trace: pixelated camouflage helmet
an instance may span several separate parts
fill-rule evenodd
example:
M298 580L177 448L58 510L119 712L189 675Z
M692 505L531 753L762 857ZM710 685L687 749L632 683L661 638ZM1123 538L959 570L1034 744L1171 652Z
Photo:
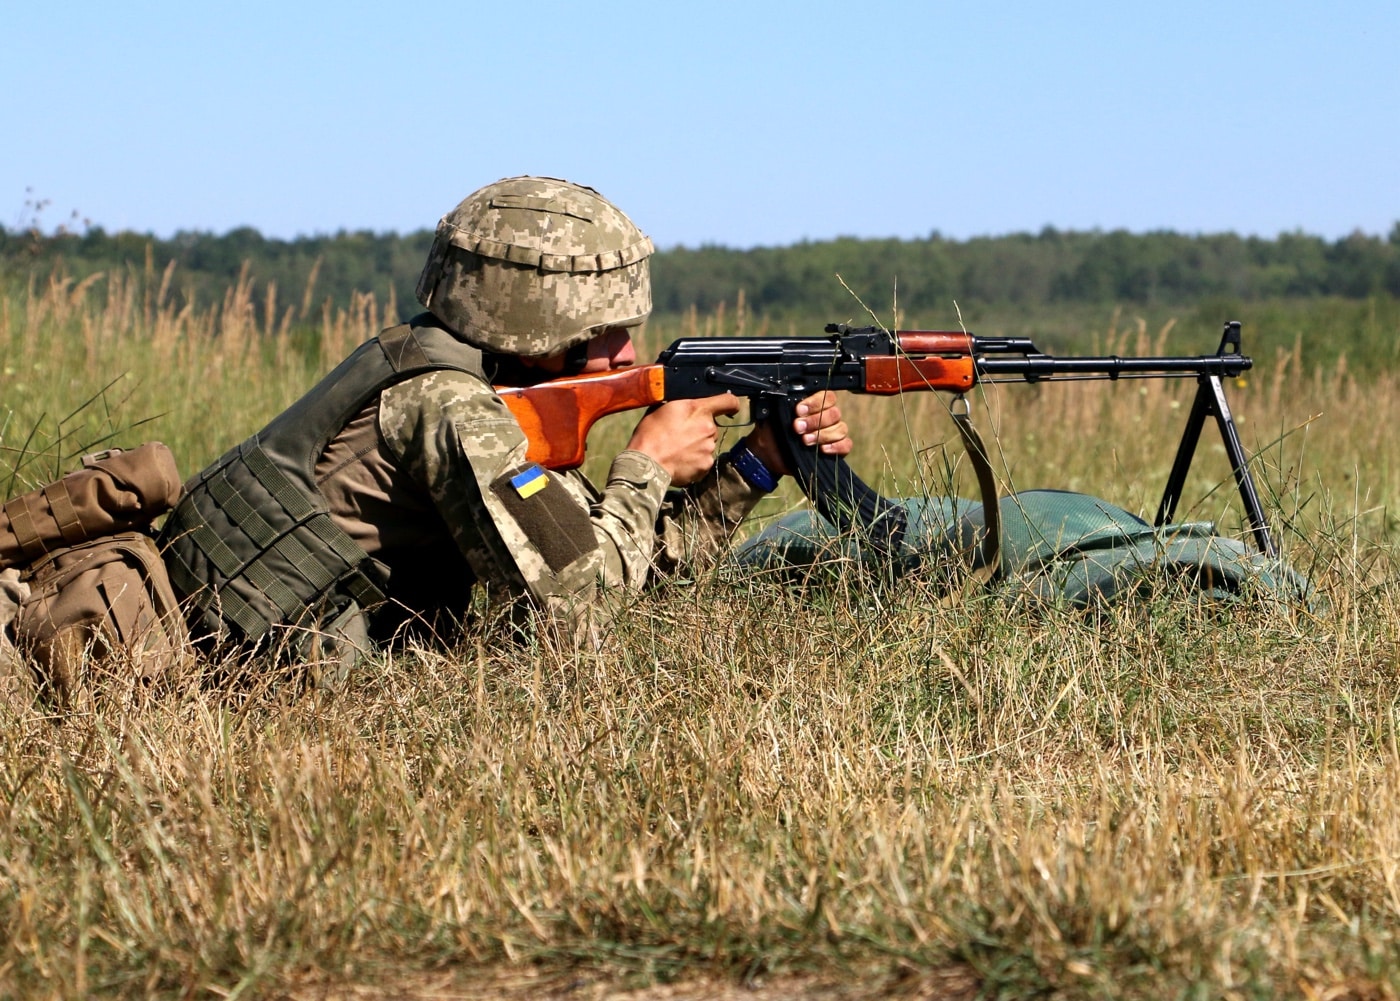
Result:
M626 215L591 188L558 179L542 177L517 177L501 180L472 193L439 222L430 255L417 285L417 297L434 315L470 343L487 350L525 356L543 355L588 339L599 327L640 325L652 309L648 259L654 245Z

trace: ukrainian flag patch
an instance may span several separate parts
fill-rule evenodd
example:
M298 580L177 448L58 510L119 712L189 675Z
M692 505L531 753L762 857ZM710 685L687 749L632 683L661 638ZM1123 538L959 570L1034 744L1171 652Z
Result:
M544 469L537 465L532 465L520 473L510 478L510 484L522 499L531 497L546 487L549 481Z

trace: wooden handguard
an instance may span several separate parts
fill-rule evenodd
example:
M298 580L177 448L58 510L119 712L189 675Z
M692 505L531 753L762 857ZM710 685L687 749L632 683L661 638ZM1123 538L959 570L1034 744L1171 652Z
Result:
M648 365L553 380L530 387L496 387L496 391L517 419L529 442L527 458L550 469L572 469L583 463L588 432L598 419L617 412L647 407L663 402L665 398L665 371L661 365Z
M974 361L970 355L959 357L914 357L902 356L870 356L865 359L865 392L874 395L893 395L905 392L926 391L944 391L960 393L970 390L976 381Z
M961 355L970 356L973 352L974 337L970 334L961 332L941 331L899 331L896 336L900 351L905 354L916 356L940 354L954 356Z
M900 331L896 335L900 351L899 355L870 355L865 358L865 392L876 395L893 395L904 392L923 391L945 391L959 393L968 391L976 382L972 335L961 332L939 331Z

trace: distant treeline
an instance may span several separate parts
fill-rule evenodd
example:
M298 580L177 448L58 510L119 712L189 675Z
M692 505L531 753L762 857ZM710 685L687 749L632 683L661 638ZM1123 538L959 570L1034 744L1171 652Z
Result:
M1221 296L1244 302L1283 298L1400 296L1400 226L1398 222L1386 237L1358 233L1335 241L1294 232L1267 239L1234 235L1043 230L1038 233L956 240L936 235L914 240L842 238L746 251L713 246L663 250L653 260L653 284L657 312L710 311L743 295L747 310L764 315L844 315L857 312L842 282L875 308L887 311L895 299L903 313L946 309L953 300L966 305L1030 307L1057 303L1175 305ZM285 240L265 238L251 227L220 235L182 232L169 239L93 228L81 233L44 234L0 227L0 273L10 288L57 273L80 279L98 271L161 275L173 260L169 294L176 303L218 303L245 266L260 290L275 282L279 303L348 304L354 292L371 292L383 303L392 290L404 315L414 312L414 285L432 237L427 229L405 235L350 232Z
M0 228L0 271L8 286L61 273L78 281L95 272L133 273L160 282L173 260L169 296L176 305L191 303L204 307L220 302L247 265L249 278L261 290L274 283L279 304L309 302L318 307L328 300L335 307L346 307L355 293L371 293L384 303L392 290L405 313L411 312L414 288L433 236L429 230L403 236L362 231L284 240L267 238L247 226L222 235L183 231L166 240L133 232L108 233L97 227L82 233L41 234Z

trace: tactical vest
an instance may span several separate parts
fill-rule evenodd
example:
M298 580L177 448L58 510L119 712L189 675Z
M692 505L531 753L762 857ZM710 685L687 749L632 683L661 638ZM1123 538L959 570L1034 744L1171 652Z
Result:
M481 351L459 340L425 313L363 344L309 392L258 433L224 455L189 484L184 497L168 517L159 539L174 590L183 604L196 640L255 645L278 626L298 627L303 631L337 618L355 604L364 609L385 600L386 570L335 524L315 481L315 466L334 436L383 390L410 377L445 368L479 376L483 375Z

